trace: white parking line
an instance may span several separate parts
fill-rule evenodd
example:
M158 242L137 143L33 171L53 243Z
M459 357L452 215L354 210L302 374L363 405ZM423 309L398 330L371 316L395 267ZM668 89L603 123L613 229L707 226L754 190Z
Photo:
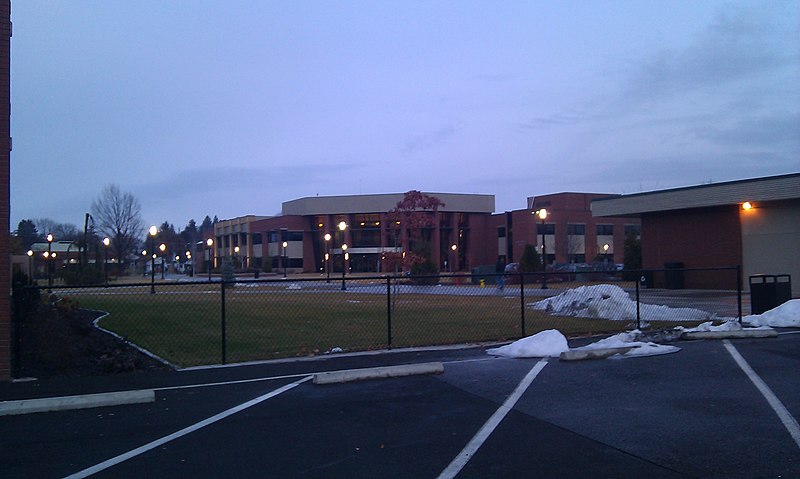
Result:
M84 478L128 460L176 439L177 439L230 416L290 390L306 381L310 380L312 376L306 377L239 405L171 434L103 462L66 477L65 479L75 479Z
M758 389L778 416L798 446L800 448L800 426L795 418L789 412L783 404L765 383L749 365L729 340L724 340L723 343L725 347L739 366Z
M519 384L515 390L487 421L473 438L448 466L438 477L438 479L452 479L458 474L496 428L504 418L513 408L519 399L536 377L547 364L547 359L543 358L531 369Z

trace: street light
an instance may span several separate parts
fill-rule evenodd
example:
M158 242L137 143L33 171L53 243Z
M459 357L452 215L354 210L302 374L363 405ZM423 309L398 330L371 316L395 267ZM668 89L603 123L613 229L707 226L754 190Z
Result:
M155 257L156 259L155 246L154 242L158 231L156 226L152 225L149 229L150 244L151 246L150 251L152 251L151 260L151 294L155 294L154 280L155 276Z
M342 234L342 243L341 247L342 251L342 285L341 290L346 290L345 280L346 264L346 255L347 245L345 242L345 232L347 228L347 224L345 221L341 221L338 225L338 227Z
M29 258L29 266L28 270L29 278L29 284L33 284L33 269L32 264L34 252L32 250L28 250L26 254Z
M451 272L454 272L455 261L456 257L457 246L456 244L452 244L450 248L452 252L452 255L450 268Z
M347 244L342 244L341 248L342 250L342 285L341 289L346 291L345 278L346 262L348 257L347 250L348 247Z
M608 256L609 244L607 243L603 245L604 255L604 261L607 265L608 261Z
M332 237L330 233L326 233L324 236L325 244L325 263L327 278L327 283L330 283L330 241Z
M282 245L283 249L283 260L282 260L284 267L284 273L283 277L286 278L287 276L287 268L288 258L287 251L288 243L287 241L283 241Z
M159 245L159 250L161 251L162 267L162 280L166 279L165 278L165 268L166 270L165 260L166 254L165 256L166 249L166 245L163 243Z
M191 253L188 249L185 254L186 260L186 266L191 261L192 257ZM194 266L193 264L189 266L190 277L193 277Z
M53 256L51 251L51 247L53 240L54 242L54 237L52 233L49 233L46 237L48 244L48 250L46 255L44 255L47 260L46 262L47 266L48 274L48 287L51 288L53 283L52 274L52 266L53 268L52 260ZM51 292L50 288L47 292Z
M542 249L542 258L543 276L542 285L541 289L548 289L547 284L546 265L547 259L545 237L545 221L548 215L547 209L542 208L534 213L541 219L541 223Z
M237 267L238 269L239 263L239 256L240 248L239 246L235 246L234 249L234 255L235 267Z
M102 240L104 247L104 267L105 285L108 286L108 248L110 244L110 238L106 237Z
M212 238L208 238L206 242L207 248L207 255L208 257L207 262L208 280L211 281L211 254L212 250L211 249L214 243L214 241Z

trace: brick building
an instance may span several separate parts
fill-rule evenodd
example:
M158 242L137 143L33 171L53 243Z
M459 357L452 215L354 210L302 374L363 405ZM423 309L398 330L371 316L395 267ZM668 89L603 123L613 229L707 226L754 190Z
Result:
M392 228L386 215L403 199L403 193L393 194L359 195L303 198L282 203L282 215L273 217L245 217L217 222L215 226L215 263L233 254L234 240L239 242L239 255L243 252L242 245L246 245L247 257L246 264L254 268L262 268L267 260L273 268L309 272L341 271L342 244L348 244L346 270L354 272L384 272L381 263L382 253L407 249L408 232L404 227ZM444 204L434 218L434 225L425 234L432 247L431 260L443 270L466 270L478 264L494 264L494 253L485 248L487 227L494 209L494 195L427 193L440 199ZM343 232L339 230L338 225L343 222L348 226ZM325 241L326 234L331 235L329 240ZM242 230L245 223L247 231Z
M10 87L11 14L11 7L10 0L0 0L0 223L6 232L10 231L10 154L11 150L10 123L11 106ZM0 235L0 380L8 380L11 375L11 354L10 283L10 273L11 269L10 260L9 234Z
M688 268L709 268L742 265L744 278L757 274L791 274L793 278L793 295L800 294L800 219L800 173L665 190L596 200L592 204L593 214L599 218L622 215L641 218L641 237L643 268L648 269L662 269L668 264L676 264ZM736 278L728 279L726 284L720 284L719 278L696 274L687 277L686 287L708 288L736 288Z
M496 245L496 255L507 263L518 262L526 245L534 245L541 255L543 239L547 256L547 264L590 263L596 260L606 260L610 263L622 263L624 254L623 245L626 234L639 234L640 221L637 217L625 218L608 217L598 218L592 217L591 204L593 200L614 197L618 195L564 192L528 198L528 208L499 214L492 216L493 236L497 238ZM543 223L535 214L539 209L547 209L547 217Z

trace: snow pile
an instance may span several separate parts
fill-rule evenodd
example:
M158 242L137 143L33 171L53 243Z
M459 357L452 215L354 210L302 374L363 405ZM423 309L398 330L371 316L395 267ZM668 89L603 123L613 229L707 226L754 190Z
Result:
M659 355L673 353L681 350L678 347L658 344L653 342L641 341L643 334L640 330L633 330L633 331L621 333L598 341L594 343L574 349L581 350L590 350L612 348L624 348L629 347L633 349L621 355L611 356L616 358L623 357L638 357Z
M687 332L701 332L724 331L738 331L743 329L742 325L735 321L727 321L719 325L714 326L712 321L708 321L701 324L693 328L686 328L680 327L674 328Z
M493 355L514 358L545 357L559 357L561 353L569 349L566 337L560 332L556 330L546 330L504 346L487 350L488 354Z
M612 285L594 285L580 287L568 290L556 296L529 305L534 309L545 311L550 314L586 318L625 321L636 321L636 303L622 288ZM678 321L693 320L714 320L717 314L690 308L672 308L661 305L653 305L640 303L640 316L643 321L664 320L674 320Z
M787 327L800 327L800 299L793 299L773 309L759 315L753 315L747 316L742 319L744 323L754 326Z

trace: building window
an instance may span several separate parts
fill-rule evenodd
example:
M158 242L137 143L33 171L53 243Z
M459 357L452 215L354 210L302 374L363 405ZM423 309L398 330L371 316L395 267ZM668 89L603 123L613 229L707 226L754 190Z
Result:
M286 241L293 242L302 242L303 240L303 232L301 231L290 231L286 233Z
M554 235L555 233L555 224L553 223L547 223L543 224L541 223L537 223L537 234Z
M575 235L580 236L585 235L585 225L583 224L568 224L567 227L567 235Z
M268 234L268 243L278 243L279 241L279 232L277 231L270 231Z
M506 228L504 227L498 227L498 231L497 236L498 238L502 238L506 237Z
M258 245L262 244L262 235L259 233L253 233L252 236L252 244L254 245Z
M639 237L641 234L641 227L640 225L632 224L626 224L624 227L624 232L626 237L632 235Z
M607 224L600 224L596 225L596 234L599 236L612 236L613 234L613 225Z

